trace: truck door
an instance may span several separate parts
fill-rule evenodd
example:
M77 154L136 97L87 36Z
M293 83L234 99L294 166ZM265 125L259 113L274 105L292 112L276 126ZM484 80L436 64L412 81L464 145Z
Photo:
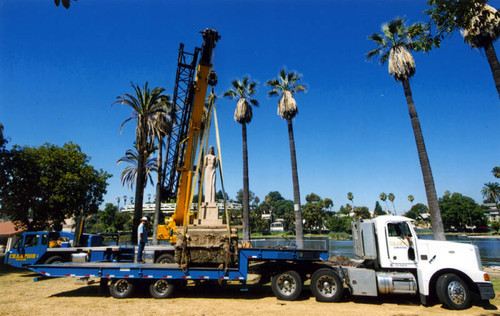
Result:
M48 243L48 237L47 233L36 232L38 233L25 233L22 240L20 239L13 248L9 254L9 261L11 265L19 267L35 264L43 253L45 253Z
M416 260L417 257L415 245L416 238L409 227L407 222L388 222L386 228L388 253L390 261L395 265L408 266L416 265L417 261Z

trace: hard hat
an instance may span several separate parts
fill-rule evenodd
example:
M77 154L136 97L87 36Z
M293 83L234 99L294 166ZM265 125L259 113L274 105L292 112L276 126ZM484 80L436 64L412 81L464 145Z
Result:
M141 218L141 221L146 221L147 223L148 219L145 215L144 217Z

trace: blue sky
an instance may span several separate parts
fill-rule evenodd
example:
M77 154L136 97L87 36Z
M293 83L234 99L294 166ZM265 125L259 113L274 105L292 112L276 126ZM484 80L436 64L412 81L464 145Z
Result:
M336 210L347 201L347 192L353 192L355 206L365 205L372 209L381 192L395 193L398 213L411 208L406 196L413 194L416 202L427 202L414 139L402 87L387 73L387 66L365 61L364 55L375 46L366 39L372 32L379 31L382 23L401 15L411 23L428 20L421 13L426 7L426 1L403 0L329 1L228 1L184 1L80 0L72 3L69 10L55 6L52 0L3 0L0 4L0 121L11 144L39 146L46 142L61 145L69 141L78 144L91 159L91 164L114 175L110 180L105 201L116 203L116 197L133 196L132 191L120 184L120 174L124 167L115 163L133 145L135 124L129 122L120 136L120 125L131 113L129 108L111 104L117 96L131 92L130 82L165 87L170 95L173 91L179 42L185 43L188 52L203 42L199 31L208 27L217 29L222 37L215 50L214 67L220 77L216 92L221 94L230 87L231 80L249 75L260 83L256 97L261 102L248 129L250 189L262 199L270 191L280 191L285 198L293 199L287 125L276 113L277 99L269 99L263 82L275 77L283 66L301 73L309 91L296 97L300 113L294 120L301 198L312 192L333 199ZM485 54L469 48L458 33L443 42L441 48L428 54L414 54L417 70L411 84L439 196L447 190L461 193L481 202L480 190L485 182L494 181L490 171L496 165L500 165L500 105ZM226 191L233 199L242 185L241 127L233 119L235 101L220 99L217 105L221 136ZM494 6L500 6L500 1L489 1ZM145 192L154 195L152 185Z

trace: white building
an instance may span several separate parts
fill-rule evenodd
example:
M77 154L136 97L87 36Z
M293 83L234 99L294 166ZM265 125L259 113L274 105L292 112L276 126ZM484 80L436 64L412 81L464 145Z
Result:
M161 203L161 209L162 213L166 215L167 217L171 216L174 212L176 207L176 203ZM153 215L155 210L155 203L143 203L143 215ZM121 208L119 212L128 213L133 213L135 207L133 204L129 204ZM236 202L227 202L227 210L241 209L242 205ZM217 205L220 211L224 212L224 202L218 202ZM192 203L191 210L196 210L198 205L197 203Z

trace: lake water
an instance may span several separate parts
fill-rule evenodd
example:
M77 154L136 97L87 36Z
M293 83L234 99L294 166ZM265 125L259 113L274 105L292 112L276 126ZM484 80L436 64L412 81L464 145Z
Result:
M472 244L478 246L482 262L484 266L500 266L500 239L494 238L459 238L454 235L446 235L448 241ZM324 250L329 249L329 257L342 255L352 259L357 259L353 250L353 240L328 240L328 238L317 238L313 237L304 239L305 248L308 249ZM254 238L251 243L254 247L269 248L289 245L293 244L294 240L286 240L282 238ZM425 239L433 239L432 235L423 235L418 238Z

